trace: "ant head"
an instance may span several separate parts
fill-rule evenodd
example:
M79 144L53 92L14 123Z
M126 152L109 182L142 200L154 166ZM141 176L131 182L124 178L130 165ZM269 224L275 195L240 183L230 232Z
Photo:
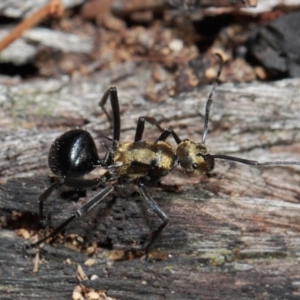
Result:
M96 146L92 137L88 132L82 129L74 129L66 132L60 136L55 140L51 146L48 157L48 163L51 170L54 174L61 178L67 177L72 178L80 177L90 172L94 169L94 165L97 164L98 156Z
M200 143L195 143L188 140L183 140L178 146L176 152L177 158L178 156L179 163L186 173L198 175L201 174L205 174L213 170L214 166L214 158L208 153L207 149L204 144Z

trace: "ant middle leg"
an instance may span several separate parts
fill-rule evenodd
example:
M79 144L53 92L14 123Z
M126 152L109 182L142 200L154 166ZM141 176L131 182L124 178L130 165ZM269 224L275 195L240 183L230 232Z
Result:
M157 204L148 193L145 188L144 184L140 181L139 181L138 185L142 198L151 211L152 212L153 212L160 218L163 223L156 229L151 233L151 237L150 241L146 247L145 250L146 254L148 253L149 249L167 225L169 221L169 218Z

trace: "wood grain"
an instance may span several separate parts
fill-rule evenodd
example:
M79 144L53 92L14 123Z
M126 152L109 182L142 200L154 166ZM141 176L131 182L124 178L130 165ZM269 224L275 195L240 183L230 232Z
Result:
M78 77L71 81L66 78L45 81L25 82L15 86L0 86L0 138L1 142L0 157L0 208L2 224L0 250L0 299L71 299L73 290L78 283L76 277L77 263L82 266L89 279L80 283L87 287L105 290L107 295L117 299L299 299L300 268L299 257L300 240L299 167L254 168L217 161L215 173L208 177L190 177L177 170L162 180L162 184L155 187L148 187L148 191L170 218L170 223L154 245L148 259L135 258L148 240L151 229L160 223L154 215L147 218L135 185L120 187L91 213L70 225L66 231L65 238L74 242L75 234L83 239L82 245L99 244L93 266L83 265L88 257L84 252L80 253L74 245L69 250L64 242L59 246L46 245L40 249L40 256L47 261L40 264L38 272L32 273L34 254L23 249L24 239L16 236L14 229L25 228L35 232L38 227L38 196L50 183L47 161L47 152L52 141L66 129L82 126L91 132L99 148L99 153L105 153L100 141L111 134L110 125L97 105L104 91L113 84L118 87L122 117L122 141L133 141L136 120L142 115L155 116L162 121L163 126L173 126L180 137L197 141L201 140L205 102L211 87L205 87L157 103L146 101L143 96L145 86L151 75L149 69L142 66L135 66L134 73L117 74L121 79L112 79L116 73L102 72L88 78ZM218 86L214 96L207 145L212 153L219 153L260 160L300 160L299 111L299 78L274 83L224 84ZM62 189L54 192L44 208L52 214L52 225L56 226L97 191L73 192ZM152 141L159 135L155 128L147 125L145 138ZM90 281L91 275L97 275L97 279ZM96 170L92 176L98 176L100 171ZM65 263L68 257L72 264Z

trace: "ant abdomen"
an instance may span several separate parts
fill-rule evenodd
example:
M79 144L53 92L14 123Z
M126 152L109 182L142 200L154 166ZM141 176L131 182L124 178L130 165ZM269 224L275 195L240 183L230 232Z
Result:
M99 160L97 152L96 146L92 137L88 132L82 129L74 129L66 132L57 138L51 146L48 157L48 163L50 168L52 172L60 178L75 178L80 177L92 171Z

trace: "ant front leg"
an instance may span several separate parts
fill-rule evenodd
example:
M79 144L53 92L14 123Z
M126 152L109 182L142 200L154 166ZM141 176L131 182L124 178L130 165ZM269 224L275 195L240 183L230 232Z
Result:
M142 197L144 201L151 211L152 212L153 212L161 219L163 223L155 230L151 233L151 239L145 249L146 254L148 253L149 249L161 233L168 223L169 222L169 218L157 204L151 197L146 190L144 184L140 181L138 184L139 189L141 193Z
M145 122L147 122L152 125L155 125L161 132L164 131L161 127L159 123L156 119L152 117L142 116L143 117L139 117L137 125L135 138L134 140L135 142L143 140L142 139L142 138L144 131Z
M182 141L174 131L171 127L169 127L165 129L158 138L155 143L157 143L159 141L165 141L168 137L169 135L173 135L172 136L177 144L180 144Z
M99 103L99 106L102 108L108 119L111 123L111 117L108 113L105 107L104 107L109 97L111 103L113 119L113 146L117 144L119 142L120 138L120 130L121 132L120 123L120 111L118 98L117 91L116 87L110 87L104 94L102 98Z
M137 126L136 131L136 133L134 141L136 142L142 140L142 138L144 131L145 122L147 122L151 124L151 125L155 125L161 132L160 136L159 137L156 141L155 143L157 143L159 141L165 141L169 135L172 135L176 143L178 144L182 141L181 140L171 127L168 128L164 130L156 119L152 117L142 116L143 117L139 117Z

